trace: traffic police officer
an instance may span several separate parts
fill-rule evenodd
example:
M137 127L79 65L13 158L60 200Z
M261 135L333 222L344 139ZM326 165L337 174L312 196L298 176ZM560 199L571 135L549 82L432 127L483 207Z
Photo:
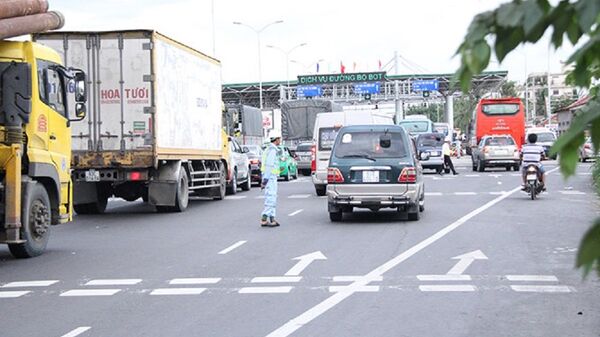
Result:
M264 203L265 207L262 213L261 222L261 226L266 227L276 227L280 225L275 219L276 215L277 191L277 181L280 174L279 149L278 147L281 143L281 134L274 130L270 134L270 143L263 153L261 168L262 176L261 189L265 189L265 199Z

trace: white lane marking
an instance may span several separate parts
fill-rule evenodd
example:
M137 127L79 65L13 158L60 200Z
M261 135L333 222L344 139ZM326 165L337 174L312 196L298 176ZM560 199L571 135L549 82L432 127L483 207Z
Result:
M520 177L523 175L521 174L515 173L517 174L514 173L512 174L510 174L510 176L515 177Z
M285 276L297 276L311 264L315 261L320 260L327 260L326 256L320 251L316 251L311 253L296 257L291 260L298 260L299 262L294 265L289 271L285 273Z
M0 298L15 298L23 296L31 292L32 291L0 291Z
M454 192L454 195L461 196L470 196L477 195L477 193L475 192Z
M174 285L189 285L210 284L215 284L221 281L221 278L179 278L175 279L172 279L169 283L169 284Z
M469 174L465 175L465 177L480 177L480 175L478 174Z
M41 281L25 281L11 282L4 285L0 286L0 288L8 288L29 287L46 287L54 284L60 282L57 280L45 280Z
M478 289L474 286L470 285L421 285L420 287L419 285L419 290L423 292L473 292L477 290Z
M79 327L75 329L60 337L75 337L91 329L91 327Z
M141 280L143 279L98 279L96 280L92 280L86 283L85 282L85 286L109 286L130 285L135 285L143 281Z
M417 275L417 278L421 281L470 281L472 276L468 275L454 275L444 274L442 275Z
M160 289L155 289L149 294L155 296L180 295L198 295L203 293L206 289L207 288L158 288Z
M369 277L381 276L386 272L390 270L406 260L439 240L464 224L471 219L495 205L521 189L522 188L518 187L508 193L492 200L471 212L424 240L378 267L365 276ZM352 295L354 293L350 290L336 293L283 325L266 336L269 337L284 337L288 336L335 306ZM360 286L368 284L368 281L358 281L353 284Z
M265 196L263 195L254 197L256 199L265 199Z
M525 292L548 293L569 293L572 291L570 287L566 286L542 285L514 285L510 288L517 292Z
M243 294L275 294L288 293L294 288L290 286L283 286L281 287L249 287L241 288L238 292L238 293Z
M121 289L73 289L75 290L70 290L60 294L61 297L74 297L95 296L111 296L121 291Z
M305 199L310 197L312 195L308 194L300 194L296 195L291 195L287 198L292 199Z
M539 282L558 282L558 278L556 276L552 275L506 275L506 279L510 281L518 281Z
M362 281L366 281L364 276L335 276L332 278L332 282L351 282ZM374 277L368 280L370 282L379 282L383 281L383 276L378 276L380 277Z
M585 192L577 191L559 191L559 193L566 195L583 195L587 194Z
M444 193L438 192L425 192L425 196L442 196L443 194Z
M350 291L357 292L379 292L380 290L380 286L365 286L355 287L350 285L348 286L330 286L329 288L329 292L333 293L342 292L342 291L346 292L348 291L348 287L353 287Z
M238 200L247 198L247 196L227 196L226 195L225 200Z
M502 195L508 192L503 191L500 191L498 192L489 192L490 195Z
M452 275L459 275L463 274L466 269L476 260L486 260L489 258L479 250L470 252L451 258L460 260L446 273Z
M224 249L217 254L222 255L224 255L228 253L241 246L247 242L246 240L241 240Z
M256 277L251 280L251 283L296 283L301 281L302 277L300 276L274 276L270 277Z
M304 209L300 209L298 210L297 210L289 214L287 215L291 217L292 217L304 211L302 210Z

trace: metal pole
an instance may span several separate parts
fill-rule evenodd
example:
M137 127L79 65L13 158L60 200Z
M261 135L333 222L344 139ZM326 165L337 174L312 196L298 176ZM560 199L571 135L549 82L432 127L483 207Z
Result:
M547 95L547 99L546 116L548 120L548 124L550 122L551 114L551 83L550 62L550 45L549 45L548 49L547 78L547 90L548 88Z
M453 97L452 93L449 92L446 97L446 121L449 125L449 131L450 137L453 133L454 129L454 118L453 101Z
M258 50L258 66L259 86L259 107L262 112L263 106L263 99L262 78L262 74L261 53L261 47L260 32L257 32Z
M216 46L215 27L215 13L214 0L211 0L211 4L212 22L212 35L213 53L212 57L216 57Z
M290 85L289 74L289 53L286 53L286 77L287 85L286 89L288 93L288 101L290 97L289 96Z
M394 71L395 75L399 75L399 70L398 57L398 53L396 50L394 53Z

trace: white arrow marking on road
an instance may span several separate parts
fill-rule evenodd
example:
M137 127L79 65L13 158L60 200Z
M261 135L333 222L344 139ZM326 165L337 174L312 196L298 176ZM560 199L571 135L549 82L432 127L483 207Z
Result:
M457 259L459 260L457 264L451 268L451 270L446 274L451 275L460 275L476 260L486 260L489 258L483 254L480 250L478 250L458 256L451 259Z
M300 261L290 269L284 276L298 276L305 269L314 261L319 260L328 260L319 250L315 252L294 258L292 259Z

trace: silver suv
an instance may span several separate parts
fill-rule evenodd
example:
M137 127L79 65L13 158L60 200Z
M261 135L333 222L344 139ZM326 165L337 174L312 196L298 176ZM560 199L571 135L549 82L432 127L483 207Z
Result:
M472 165L473 171L483 172L486 167L505 167L508 172L512 168L516 171L518 171L521 164L520 153L512 136L508 135L493 135L483 137L477 147L472 148Z

